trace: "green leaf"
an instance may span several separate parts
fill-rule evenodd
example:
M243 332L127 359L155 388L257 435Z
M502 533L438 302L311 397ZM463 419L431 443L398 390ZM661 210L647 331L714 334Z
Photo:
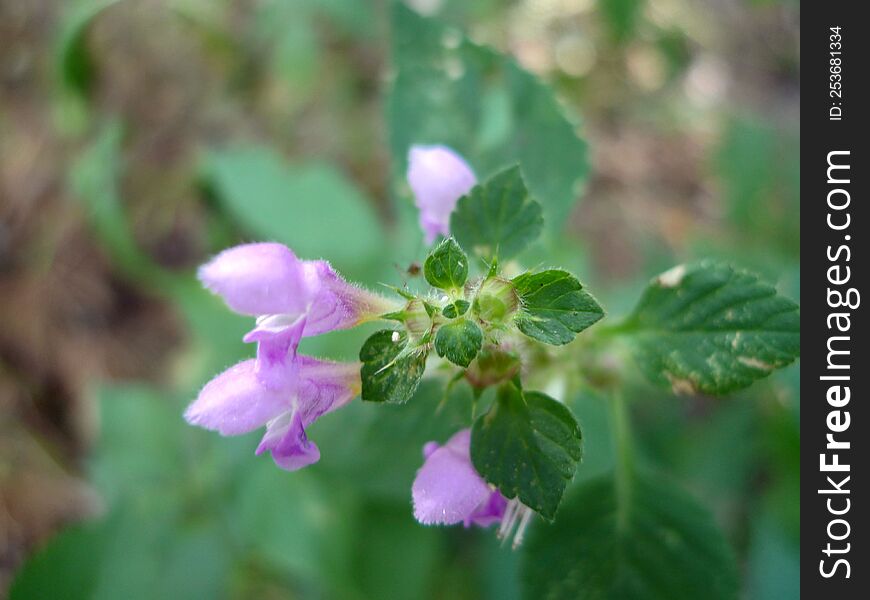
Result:
M93 593L100 570L99 556L109 534L106 520L98 522L88 522L74 525L61 532L49 542L30 557L18 571L9 591L9 597L13 600L33 598L49 598L63 596L72 600L85 600L93 597Z
M393 504L367 503L361 507L365 517L354 524L360 530L358 547L354 547L357 569L357 580L362 591L360 598L388 598L392 600L412 600L430 597L433 589L439 585L440 572L444 568L442 555L447 552L438 528L422 527L408 516L407 500Z
M460 199L451 217L450 230L463 245L489 261L499 258L504 261L518 254L538 238L543 227L542 209L536 201L530 198L518 166L513 166L496 174L486 181L474 187L468 194Z
M407 333L393 330L381 330L369 337L361 348L359 357L363 364L361 369L362 387L361 395L363 400L376 402L405 403L414 395L425 369L426 355L425 350L409 348Z
M447 238L432 250L426 259L424 265L424 274L427 281L432 286L445 290L458 290L464 285L468 275L468 259L462 249L453 238Z
M168 285L172 276L163 270L137 245L124 210L118 184L123 172L122 155L123 128L118 120L110 120L102 128L92 143L80 154L70 170L69 183L74 197L84 207L90 228L113 262L125 275L139 284L145 282L159 286Z
M119 0L71 0L59 5L60 15L54 47L54 71L55 88L52 95L53 109L56 124L60 132L71 136L80 135L86 132L91 115L88 106L88 97L91 90L95 72L94 58L88 47L88 33L92 25L105 10L121 1Z
M458 366L467 367L480 351L482 343L482 333L477 324L470 320L462 318L443 325L438 329L435 339L435 348L439 356L444 357Z
M496 486L508 498L518 497L522 503L538 512L547 519L553 519L567 484L572 478L582 454L581 433L578 423L567 407L546 395L538 392L524 392L510 381L499 387L496 398L488 412L476 420L472 428L471 457L475 468L486 481Z
M404 177L408 152L412 144L445 144L460 153L472 166L481 181L510 164L520 164L532 195L542 203L545 217L552 231L561 230L578 194L578 186L588 177L587 144L576 135L574 118L569 118L548 87L535 77L518 66L514 60L471 42L457 31L436 20L422 17L395 1L392 15L393 65L397 73L387 99L387 111L394 170L397 177ZM459 238L466 250L472 249Z
M102 520L73 526L62 532L29 560L19 572L10 591L10 599L17 600L36 598L59 598L104 600L122 597L131 600L148 600L155 597L214 598L229 586L231 538L226 534L226 525L218 520L207 521L209 512L203 510L196 525L184 522L171 513L181 507L175 505L155 513L129 503L116 508ZM142 487L141 493L154 495L156 491Z
M684 492L657 477L633 477L629 494L617 494L614 478L607 476L582 484L568 495L554 524L535 523L523 549L521 577L525 599L547 598L554 600L694 600L700 598L715 600L736 599L738 592L737 569L730 548L709 513Z
M680 265L655 278L646 289L638 305L624 326L631 335L636 357L643 370L654 382L670 386L676 392L696 392L722 394L744 387L793 361L800 353L800 314L798 305L776 293L775 288L762 282L754 275L733 269L728 265L710 262L692 266Z
M568 272L554 269L536 273L526 273L514 278L513 283L520 298L522 308L515 319L516 326L526 335L547 344L560 345L570 343L577 334L594 324L604 316L604 311L594 298L584 290L582 284Z
M297 255L307 258L326 256L342 270L347 271L349 267L358 267L374 256L383 247L384 233L370 202L353 184L331 165L324 163L312 163L290 166L274 151L266 147L251 147L212 152L206 161L205 176L220 202L246 231L260 239L278 241L289 245Z
M298 472L299 477L276 477L274 464L269 461L259 461L249 465L236 482L238 491L233 503L229 508L238 531L245 545L266 565L311 581L317 581L328 574L335 563L341 562L341 554L348 551L348 522L342 509L348 500L335 498L335 489L327 489L307 471ZM286 506L292 506L296 518L286 519Z
M444 307L442 312L446 318L452 319L465 314L470 306L470 302L460 299Z
M713 156L715 170L720 182L730 228L743 248L757 255L768 255L775 247L799 258L800 238L795 233L800 228L800 194L799 187L800 149L795 132L782 131L765 119L746 117L732 120L723 132L717 149Z
M179 483L184 480L183 445L184 436L189 430L183 420L179 418L180 407L168 401L165 393L142 385L102 385L97 391L101 434L88 465L90 478L107 502L115 503L125 499L136 498L143 503L142 491L144 487L175 492Z
M119 2L119 0L79 0L69 3L63 16L58 38L57 53L57 66L62 84L69 90L83 96L87 93L93 76L93 69L92 58L87 50L86 37L88 29L94 20L107 8Z

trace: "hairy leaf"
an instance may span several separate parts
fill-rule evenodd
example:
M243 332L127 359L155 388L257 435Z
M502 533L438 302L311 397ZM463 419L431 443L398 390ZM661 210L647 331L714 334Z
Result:
M793 361L800 353L800 314L798 305L778 294L775 288L762 282L755 275L735 270L728 265L708 262L692 266L678 266L659 276L651 282L625 326L632 339L637 360L644 371L655 382L670 386L677 392L722 394L744 387Z
M571 342L576 334L591 326L604 316L604 311L594 298L584 290L579 281L570 273L560 270L548 270L538 273L526 273L515 278L513 282L520 297L522 308L515 319L516 325L525 334L546 344L561 345Z
M426 279L432 286L446 290L453 290L461 288L464 284L468 275L468 259L462 249L453 238L447 238L438 244L427 257L424 264L424 274Z
M519 253L538 238L543 226L542 210L539 204L530 198L518 166L514 166L500 172L473 188L468 195L461 198L451 216L450 229L462 245L489 260L497 257L504 261Z
M439 356L445 357L458 366L467 367L479 352L482 344L482 333L477 324L470 320L464 318L460 318L441 326L438 330L435 339L435 348Z
M581 432L578 423L567 407L543 393L522 391L512 381L499 386L495 401L488 412L476 420L472 428L471 455L475 468L486 481L496 486L507 498L516 498L548 519L553 519L567 484L572 478L582 454Z
M381 330L369 337L360 350L362 388L361 397L365 401L399 403L405 403L414 395L425 370L426 354L422 350L409 348L407 334L393 330Z

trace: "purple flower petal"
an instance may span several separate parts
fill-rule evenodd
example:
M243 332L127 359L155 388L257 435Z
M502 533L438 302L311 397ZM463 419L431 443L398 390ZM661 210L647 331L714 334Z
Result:
M467 163L454 151L444 146L415 146L410 149L407 179L415 197L415 203L419 210L419 221L425 235L427 244L431 244L438 235L449 236L449 220L459 198L469 192L476 183L476 177Z
M333 411L345 405L358 395L361 388L359 363L342 363L318 360L307 356L298 356L296 361L298 384L298 397L297 401L304 425L308 426L323 414Z
M441 447L437 442L431 441L424 444L422 453L423 453L424 460L427 459L436 451Z
M296 356L294 370L296 377L294 383L295 395L292 408L269 423L265 434L256 451L258 455L269 450L277 466L287 470L296 470L318 461L320 456L318 447L307 438L304 428L310 425L323 414L330 412L346 404L359 392L359 364L326 362L303 356Z
M292 321L285 315L276 315L258 319L257 326L242 339L246 342L258 342L256 373L263 384L276 389L290 389L296 378L296 352L306 324L306 316L301 316Z
M309 278L319 281L320 292L310 308L304 336L312 336L334 330L350 328L381 315L399 309L394 303L376 294L349 283L336 273L328 261L305 261L304 266Z
M488 500L467 517L464 522L466 528L473 524L482 527L487 527L502 520L508 503L505 497L497 490L493 490Z
M285 392L265 387L256 375L256 360L246 360L230 368L213 379L202 389L197 398L187 409L184 416L189 423L220 432L223 435L236 435L246 433L262 426L290 408L290 396Z
M271 452L272 457L277 466L288 471L294 471L319 461L320 453L315 443L308 440L304 430L302 417L299 412L285 413L285 414L268 425L267 431L256 451L257 456L267 451Z
M464 522L472 516L477 509L489 501L492 490L474 469L470 459L470 431L466 429L455 434L444 446L432 451L418 472L412 487L412 493L415 519L424 524L452 524Z
M276 243L258 243L237 246L223 251L199 269L198 275L205 287L221 296L230 308L239 313L253 315L287 314L298 316L306 312L319 290L317 280L308 277L302 263L287 246Z

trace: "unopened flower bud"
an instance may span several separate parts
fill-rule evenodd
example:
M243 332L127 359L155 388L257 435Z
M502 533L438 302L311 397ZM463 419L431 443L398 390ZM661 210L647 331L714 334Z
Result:
M466 379L473 388L481 390L511 379L519 372L521 366L519 356L515 353L501 348L489 347L481 350L474 361L465 372Z
M483 321L491 323L506 323L519 307L519 298L511 282L498 277L492 277L483 281L477 293L474 303L474 310L478 317Z
M423 301L418 299L414 299L409 302L403 312L403 322L412 339L419 340L432 328L432 320L427 311Z

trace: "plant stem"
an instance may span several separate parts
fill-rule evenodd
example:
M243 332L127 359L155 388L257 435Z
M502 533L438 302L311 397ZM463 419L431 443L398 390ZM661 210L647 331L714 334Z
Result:
M615 391L611 397L611 426L616 454L615 475L615 489L617 508L617 531L624 531L628 525L630 514L631 497L633 484L634 469L631 442L631 435L628 412L623 395L620 391Z

